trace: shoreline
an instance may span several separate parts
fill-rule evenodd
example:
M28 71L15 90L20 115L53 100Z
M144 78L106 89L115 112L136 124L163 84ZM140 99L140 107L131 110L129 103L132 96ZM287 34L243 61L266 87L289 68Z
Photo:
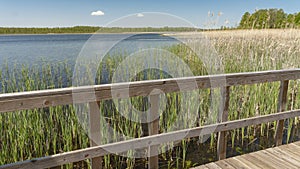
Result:
M24 36L29 35L27 36L38 35L86 35L101 34L131 34L129 33L48 33L46 34L0 34L0 36Z
M146 33L151 34L163 34L161 35L168 34L178 34L182 32L114 32L110 33L106 32L98 32L100 33L95 32L93 33L55 33L39 34L0 34L0 36L16 36L21 35L19 36L32 35L86 35L103 34L148 34ZM185 32L188 33L193 33L191 32Z
M20 36L47 35L91 35L100 34L98 35L104 34L102 35L108 34L106 35L113 34L160 34L164 36L186 36L200 34L219 34L242 33L257 33L268 32L274 34L280 33L297 32L299 31L300 33L300 29L235 29L233 30L213 30L197 31L177 32L110 32L104 32L84 33L56 33L36 34L0 34L0 36Z

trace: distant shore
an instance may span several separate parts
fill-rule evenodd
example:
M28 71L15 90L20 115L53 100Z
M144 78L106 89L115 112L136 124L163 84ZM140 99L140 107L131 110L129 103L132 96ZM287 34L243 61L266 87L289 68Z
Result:
M183 32L198 31L202 30L200 28L182 27L162 27L158 28L154 27L139 27L135 28L117 27L103 27L83 26L77 26L73 27L68 27L40 28L33 27L33 28L10 27L0 27L0 34L44 34L42 35L49 34L92 34L96 33L103 34L112 34L110 33L116 34L141 33L145 33L145 32L149 33L154 32Z
M0 36L12 36L17 35L15 36L20 35L20 36L25 35L85 35L102 34L164 34L162 35L169 34L176 34L180 32L174 33L176 32L117 32L113 33L112 31L112 33L104 32L96 32L94 33L49 33L41 34L43 33L39 34L0 34ZM192 32L188 32L186 33L190 33Z
M16 34L18 33L10 34L0 34L0 36L24 36L29 35L27 36L38 35L86 35L105 34L161 34L164 36L186 36L197 35L218 36L243 36L246 34L244 33L251 34L255 34L257 35L262 34L266 34L270 36L280 36L280 34L287 34L291 33L294 35L296 31L300 36L300 29L229 29L227 30L212 30L194 31L176 32L172 31L168 32L164 31L160 32L112 32L104 32L84 33L24 33Z

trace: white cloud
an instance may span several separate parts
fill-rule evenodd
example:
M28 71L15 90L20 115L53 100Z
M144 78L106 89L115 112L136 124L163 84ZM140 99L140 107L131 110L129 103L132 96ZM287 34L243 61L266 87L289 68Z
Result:
M95 11L90 14L93 16L103 16L104 14L105 13L99 10L97 11Z
M226 26L227 25L231 22L227 19L225 21Z
M145 16L141 13L139 13L138 12L137 17L143 17Z

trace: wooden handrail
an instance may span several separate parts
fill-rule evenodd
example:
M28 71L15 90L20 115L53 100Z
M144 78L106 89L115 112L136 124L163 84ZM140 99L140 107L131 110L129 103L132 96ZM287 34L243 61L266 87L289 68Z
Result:
M185 139L193 137L202 136L216 132L228 131L233 129L275 121L290 118L296 117L300 116L300 110L292 110L294 111L289 111L277 113L244 119L230 121L187 129L155 135L124 141L103 145L77 150L45 157L14 163L2 166L0 166L0 169L5 168L9 169L24 168L47 168L61 165L91 158L98 157L106 155L111 154L111 152L117 153L121 153L133 149L139 149L174 141L178 141L178 138L182 139L182 135L186 135Z
M290 70L278 70L255 72L238 73L217 75L191 77L167 79L142 81L134 82L109 84L101 85L77 87L58 89L24 92L16 93L0 94L0 112L9 112L13 111L46 107L79 103L85 103L116 98L127 98L128 96L126 91L130 88L129 97L140 96L148 96L155 88L164 91L165 93L194 90L195 88L200 89L222 87L227 86L246 85L260 83L280 81L300 79L300 69L292 69ZM178 84L183 84L181 88L178 87ZM112 94L112 89L115 94L113 98ZM194 86L196 82L197 86Z

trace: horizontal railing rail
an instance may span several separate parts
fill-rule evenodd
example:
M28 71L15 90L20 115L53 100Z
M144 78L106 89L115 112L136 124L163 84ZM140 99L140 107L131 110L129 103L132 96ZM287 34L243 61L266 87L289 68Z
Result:
M165 133L124 141L103 145L73 151L54 155L16 163L10 164L0 167L1 168L17 169L18 168L48 168L79 161L87 159L107 155L112 153L110 152L120 153L125 152L132 149L137 149L146 148L146 147L174 141L178 141L178 138L182 138L183 133L188 138L207 135L216 132L226 131L248 126L279 120L300 116L300 110L293 110L295 111L290 111L255 117L225 122L209 125L188 129Z
M275 121L278 121L276 132L276 144L280 145L282 141L283 120L286 119L300 116L300 110L285 111L286 99L289 81L300 79L300 69L293 69L289 70L279 70L256 72L239 73L216 75L180 78L156 80L121 83L80 87L47 90L16 93L0 94L0 113L22 110L80 103L89 103L91 107L99 105L99 101L108 99L132 97L137 96L147 96L155 89L161 90L165 93L211 88L222 88L222 109L219 116L219 123L193 128L171 132L158 134L158 122L150 122L151 128L150 136L87 148L35 159L0 166L0 168L48 168L92 158L93 162L98 161L98 168L101 163L101 157L112 152L118 153L125 152L129 150L150 147L168 142L177 141L184 135L188 138L206 135L212 133L219 132L218 141L218 156L220 160L226 158L226 131L248 126ZM231 121L227 121L229 101L230 86L247 85L277 81L281 81L280 91L278 99L278 113L255 117ZM156 105L151 109L151 113L157 112L157 94L153 94L150 98L150 104ZM151 168L158 168L158 158L150 158ZM99 112L93 111L91 116L99 118ZM100 127L97 124L90 127ZM181 84L179 89L178 84Z
M223 87L226 86L247 85L260 83L300 79L300 69L293 69L289 70L278 70L255 72L237 73L205 76L201 76L169 79L153 80L110 84L90 86L76 87L35 91L16 93L0 94L0 112L6 112L29 109L39 108L62 105L77 103L85 103L110 99L126 98L128 96L126 91L130 88L129 97L140 96L146 96L155 89L160 89L166 93L195 90L195 87L199 89ZM179 88L177 84L183 84L183 87ZM112 90L115 92L114 96L112 96ZM73 98L75 95L76 99ZM195 82L197 86L194 85Z

